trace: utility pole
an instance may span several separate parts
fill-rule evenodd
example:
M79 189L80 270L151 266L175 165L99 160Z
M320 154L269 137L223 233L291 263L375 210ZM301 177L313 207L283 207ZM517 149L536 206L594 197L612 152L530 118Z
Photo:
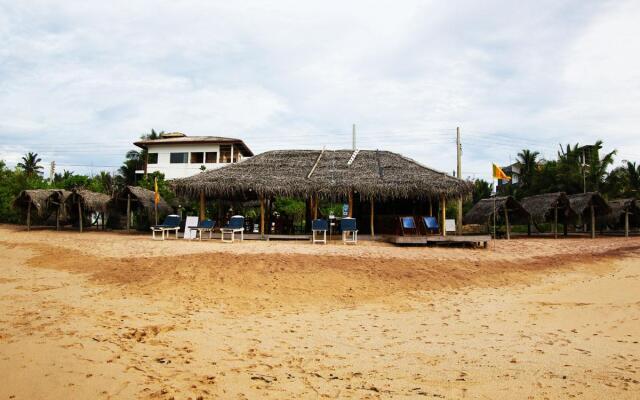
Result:
M357 125L353 124L352 129L352 150L356 151L356 126Z
M50 179L50 184L53 184L55 175L55 161L52 161L50 164L50 176L49 181Z
M458 126L456 129L456 136L457 158L457 178L462 180L462 168L461 163L462 165L461 159L462 153L460 133L460 129ZM457 230L458 235L462 235L462 196L460 196L457 201L457 216L456 220Z

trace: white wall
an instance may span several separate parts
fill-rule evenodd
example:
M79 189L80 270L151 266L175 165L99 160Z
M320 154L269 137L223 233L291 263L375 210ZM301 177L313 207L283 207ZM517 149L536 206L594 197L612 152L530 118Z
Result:
M170 179L181 178L195 175L201 172L201 166L203 165L208 169L213 169L228 165L228 163L203 163L194 164L190 163L190 152L217 152L218 161L220 161L220 155L219 144L165 144L161 145L148 145L148 153L158 153L158 164L148 164L147 169L148 174L158 171L164 174L166 179ZM187 160L189 163L181 164L170 164L170 153L185 152L189 153Z

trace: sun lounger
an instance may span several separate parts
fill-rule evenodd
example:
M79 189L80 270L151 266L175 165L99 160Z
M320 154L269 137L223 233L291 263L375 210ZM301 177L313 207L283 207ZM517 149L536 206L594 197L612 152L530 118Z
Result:
M429 217L425 216L421 218L423 219L422 220L427 233L438 233L439 231L439 226L436 218L434 217Z
M176 239L178 239L178 232L180 228L180 222L181 220L179 215L168 215L165 219L161 225L156 225L151 227L153 240L156 240L156 232L161 232L161 240L165 240L165 232L167 232L167 239L169 236L170 231L175 231Z
M235 233L240 233L241 237L241 241L243 240L244 226L244 217L237 215L236 216L232 216L228 224L224 227L220 229L221 233L221 238L222 242L233 243L235 238ZM225 239L225 234L230 234L230 239Z
M199 240L202 240L202 236L203 232L209 232L209 239L213 238L212 237L212 233L215 227L215 221L209 219L205 219L207 220L200 221L196 227L191 227L190 230L195 230L196 232L196 237L199 237Z
M328 228L328 224L327 220L323 219L316 219L312 221L312 244L319 243L327 244L327 239L326 239ZM316 234L321 233L323 234L323 239L316 239Z
M419 234L414 217L410 216L402 216L404 217L399 217L400 223L401 233L403 236L408 234L417 235Z
M357 244L357 234L358 232L355 218L342 218L341 223L342 239L344 244Z

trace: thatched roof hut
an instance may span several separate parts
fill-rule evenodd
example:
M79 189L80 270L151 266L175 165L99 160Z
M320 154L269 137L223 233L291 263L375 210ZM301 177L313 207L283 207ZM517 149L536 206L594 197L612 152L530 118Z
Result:
M608 204L611 210L608 214L600 217L597 221L610 225L615 225L623 222L626 213L630 214L630 219L636 223L640 222L640 204L636 199L630 198L618 199L610 200Z
M111 200L110 196L106 194L94 192L83 189L74 189L66 199L67 206L71 207L75 206L77 209L77 204L79 203L85 212L95 212L104 213L108 211L108 207ZM75 208L71 208L73 211Z
M202 190L207 197L251 199L261 196L283 196L307 198L316 194L326 198L346 198L351 192L358 193L363 198L389 199L394 198L418 198L423 199L443 195L450 198L466 195L473 190L468 182L429 168L413 160L392 152L372 150L360 150L353 159L354 151L348 150L276 150L263 153L239 163L204 172L191 177L175 180L173 186L178 194L196 198Z
M59 196L60 194L58 189L36 189L32 190L22 190L12 203L13 208L25 215L30 204L32 216L37 216L44 219L55 209L52 205L51 201L51 196Z
M132 211L141 211L146 213L150 217L152 216L155 210L155 192L138 186L126 186L123 190L116 194L114 198L114 204L116 209L121 212L126 212L128 199L130 199ZM161 196L158 205L158 215L165 215L173 211L172 208Z
M520 203L515 200L512 196L504 196L502 197L495 197L495 206L496 218L499 219L503 218L506 209L508 213L510 221L517 222L527 222L530 214L524 209ZM486 198L481 200L472 207L463 218L464 224L478 224L482 225L490 223L493 217L494 209L494 198Z
M594 207L595 216L599 217L607 215L611 210L605 199L597 192L588 192L586 193L576 194L568 196L571 208L577 215L584 215L590 212L590 206Z
M525 210L529 213L534 221L539 223L546 222L549 218L553 219L554 210L558 208L558 217L559 221L565 221L571 218L575 217L575 213L571 208L568 196L563 192L556 192L532 196L524 198L519 202Z

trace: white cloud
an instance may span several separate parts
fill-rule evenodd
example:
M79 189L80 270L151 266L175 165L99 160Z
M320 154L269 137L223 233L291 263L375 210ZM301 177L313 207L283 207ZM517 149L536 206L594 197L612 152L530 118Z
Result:
M454 131L459 124L463 128L465 171L487 177L490 161L505 162L523 147L538 148L551 157L558 142L585 142L600 138L634 156L640 152L632 131L640 120L639 55L634 39L640 33L634 22L640 15L637 3L573 1L491 2L301 2L297 1L201 2L11 2L0 0L0 135L4 145L0 158L29 147L44 154L44 160L70 164L118 165L131 142L150 129L243 137L255 151L289 147L350 147L351 123L357 124L360 147L397 150L441 170L452 171L455 162Z

